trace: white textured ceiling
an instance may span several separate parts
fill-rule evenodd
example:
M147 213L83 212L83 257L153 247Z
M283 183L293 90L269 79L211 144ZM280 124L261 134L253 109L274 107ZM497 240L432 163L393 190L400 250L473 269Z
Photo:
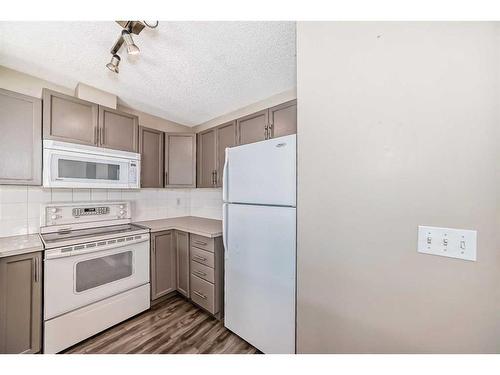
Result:
M157 30L145 29L134 40L141 50L139 57L127 56L123 46L120 51L121 61L119 75L112 73L104 66L110 59L109 51L120 32L120 26L113 21L102 22L0 22L0 64L5 66L73 89L79 81L117 95L123 104L173 121L192 126L295 87L296 83L295 22L175 22L161 21Z

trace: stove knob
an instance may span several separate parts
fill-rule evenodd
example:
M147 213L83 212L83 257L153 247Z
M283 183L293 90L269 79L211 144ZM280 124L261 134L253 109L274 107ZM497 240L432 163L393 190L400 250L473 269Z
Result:
M120 205L119 207L121 210L124 209L124 205Z
M49 210L53 213L56 213L57 211L57 209L55 208L51 208L51 210Z
M124 210L120 210L119 213L120 215L124 215L125 213L125 211Z
M53 220L57 219L57 215L52 215L51 218Z

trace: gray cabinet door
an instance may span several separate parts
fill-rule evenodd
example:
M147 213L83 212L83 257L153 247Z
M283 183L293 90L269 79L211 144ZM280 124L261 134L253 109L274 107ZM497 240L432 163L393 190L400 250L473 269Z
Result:
M241 118L237 120L238 138L238 145L246 144L261 141L267 139L268 113L267 109Z
M139 151L141 155L141 187L148 188L159 188L163 187L164 175L164 154L163 150L164 138L164 133L158 130L144 127L140 127L139 132Z
M126 113L113 109L101 106L99 106L99 146L107 148L132 152L138 152L138 136L139 132L138 117L134 115Z
M41 118L42 114L41 101L40 99L27 96L6 90L0 89L0 127L1 131L0 142L0 184L41 185L42 135L42 125Z
M36 353L40 351L41 343L41 299L42 259L41 252L0 258L0 353Z
M196 135L189 133L165 133L165 187L196 187Z
M75 97L59 93L48 89L43 89L43 138L90 145L97 145L98 119L98 105Z
M215 177L217 160L216 157L216 129L211 129L209 130L198 133L197 166L197 186L200 188L215 187L216 185Z
M189 255L189 236L187 232L175 231L176 241L177 265L177 290L186 297L189 298L190 297L189 292L189 276L190 272L189 265L190 260Z
M292 134L296 134L297 130L297 105L296 100L292 100L294 101L287 102L271 108L269 110L269 120L270 134L269 138L274 138L288 135Z
M160 297L176 290L176 256L175 245L173 241L173 231L166 231L152 234L151 259L151 299L154 300Z
M217 166L216 175L217 187L222 187L223 177L223 168L225 160L225 149L228 147L232 147L237 144L236 133L236 120L228 123L221 125L217 127Z

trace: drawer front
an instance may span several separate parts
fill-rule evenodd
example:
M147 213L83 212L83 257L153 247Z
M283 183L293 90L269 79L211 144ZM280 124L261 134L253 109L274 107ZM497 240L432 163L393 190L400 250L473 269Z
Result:
M208 311L213 314L217 313L219 311L215 311L215 290L214 285L196 276L191 275L191 298L193 302L204 308Z
M212 283L214 283L214 269L191 260L191 265L190 263L191 270L191 274L203 279Z
M214 239L212 238L204 237L199 235L193 234L191 234L191 245L192 247L196 247L207 251L214 252Z
M214 268L214 254L194 247L192 247L190 253L190 259L194 261L200 263L209 267Z

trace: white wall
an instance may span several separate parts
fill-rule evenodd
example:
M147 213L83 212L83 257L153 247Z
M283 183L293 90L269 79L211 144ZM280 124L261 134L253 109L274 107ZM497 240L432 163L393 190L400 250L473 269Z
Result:
M222 218L222 194L220 189L150 189L130 190L108 189L46 189L36 186L14 186L0 185L0 237L39 232L41 205L53 202L63 202L127 200L132 202L132 219L136 221L157 219L190 215L218 219Z
M498 23L456 22L450 23L434 22L299 22L297 34L298 54L298 351L304 353L385 353L389 352L492 353L500 349L500 187L499 182L500 142L500 28ZM478 260L473 262L420 254L416 250L418 224L478 230Z

